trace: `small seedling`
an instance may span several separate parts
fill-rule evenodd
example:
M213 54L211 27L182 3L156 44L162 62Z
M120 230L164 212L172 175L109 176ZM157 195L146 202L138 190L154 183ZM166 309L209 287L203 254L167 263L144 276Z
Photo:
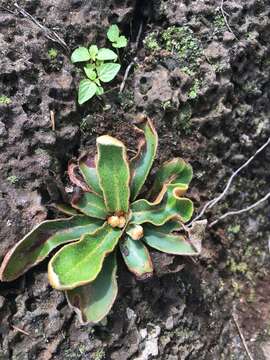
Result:
M94 44L88 48L84 47L80 47L74 50L71 56L71 60L73 63L82 62L87 62L84 66L84 71L87 78L81 80L79 86L78 97L78 101L80 105L91 99L94 95L101 95L105 92L101 83L107 83L113 80L120 70L121 66L117 61L119 55L112 50L107 48L99 48ZM117 25L111 25L107 33L107 36L114 48L121 48L127 46L127 41L126 36L120 35L120 31Z
M0 280L5 281L12 281L43 260L53 251L61 246L63 247L54 254L48 265L48 276L50 284L56 289L65 291L68 303L77 313L81 322L94 324L102 320L109 313L117 294L117 262L116 258L118 245L127 268L139 279L145 279L153 275L153 266L148 246L164 253L188 256L199 255L201 246L201 238L193 228L189 232L183 224L191 219L193 211L193 202L183 196L187 189L192 177L192 168L182 158L176 158L163 164L156 174L153 186L147 194L147 200L143 198L138 199L151 168L156 154L158 139L157 134L150 119L143 117L133 128L140 138L136 155L129 159L125 145L120 141L108 135L97 137L97 154L85 153L75 162L69 162L68 172L71 182L76 185L79 191L75 191L71 200L71 206L60 204L56 206L60 211L71 217L44 221L30 232L7 253L0 268Z
M108 31L107 30L107 35L108 39L112 42L112 46L115 48L122 48L127 46L127 39L124 35L120 35L120 31L117 25L111 25Z

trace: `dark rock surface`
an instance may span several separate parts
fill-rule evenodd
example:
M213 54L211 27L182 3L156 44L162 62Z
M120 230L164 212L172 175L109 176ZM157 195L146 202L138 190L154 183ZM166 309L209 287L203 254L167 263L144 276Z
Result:
M76 87L79 77L76 67L70 63L68 52L45 37L44 32L28 19L21 16L10 1L0 0L0 97L5 95L11 102L0 106L0 260L13 244L44 218L55 216L49 205L60 197L68 183L66 169L68 160L86 148L94 146L96 136L107 133L117 136L131 148L136 144L131 125L132 119L143 111L153 119L159 134L159 151L152 173L152 177L160 164L174 156L181 156L192 164L195 173L190 193L197 207L221 192L230 174L258 149L270 136L270 46L270 8L267 0L224 1L224 7L231 30L227 27L219 7L221 2L217 0L146 1L22 0L17 2L41 23L59 34L72 51L76 46L94 43L104 46L106 29L110 23L118 23L130 40L130 45L122 54L123 71L110 88L119 86L126 67L136 55L137 63L127 80L123 93L119 94L117 88L81 107L75 105ZM193 261L186 258L179 260L153 253L158 275L144 283L138 282L120 264L120 293L107 322L93 328L79 325L75 316L68 307L63 294L51 289L47 282L45 262L13 283L0 283L0 359L25 360L74 359L137 359L185 360L248 359L232 317L233 310L255 360L268 360L270 355L269 219L270 209L267 202L256 210L220 223L207 232L202 255ZM228 195L221 204L206 214L211 221L229 209L240 209L256 201L269 191L270 148L268 146L235 181ZM136 50L135 41L141 23L143 32ZM52 60L47 52L53 47L57 50L57 57ZM52 130L52 111L55 119L55 131Z

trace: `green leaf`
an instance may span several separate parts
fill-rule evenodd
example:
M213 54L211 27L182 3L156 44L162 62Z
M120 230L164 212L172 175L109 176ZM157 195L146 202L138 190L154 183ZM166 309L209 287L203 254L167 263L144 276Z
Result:
M115 48L122 48L127 46L127 39L126 37L122 35L123 36L121 36L111 45Z
M90 60L90 55L88 49L84 47L80 47L76 49L72 52L71 59L72 63L79 62L87 61Z
M157 226L160 226L164 224L169 220L176 219L180 220L181 222L185 222L189 221L192 216L193 210L193 205L192 201L186 198L182 198L181 195L187 190L187 185L179 184L168 185L167 190L163 195L163 197L160 196L155 202L151 203L144 199L135 201L131 206L132 214L131 220L130 224L135 224L150 223Z
M95 83L88 79L83 79L85 80L81 80L79 86L78 101L80 105L84 103L90 99L94 96L96 92L97 86Z
M92 69L92 67L85 66L84 69L86 75L89 79L93 81L95 80L97 76L96 72Z
M113 42L117 41L118 37L119 39L120 31L117 25L113 24L114 25L111 25L107 32L107 36L110 41Z
M98 47L95 45L91 45L89 48L89 52L90 56L93 61L96 59L96 56L98 52Z
M102 268L106 255L112 252L117 244L122 232L120 229L113 228L106 223L93 233L82 236L81 240L75 243L66 245L53 256L48 266L48 275L50 284L55 288L61 290L70 290L91 282L96 279Z
M193 175L192 168L189 164L186 163L183 159L179 158L176 158L164 163L161 167L157 172L155 176L155 180L151 192L151 197L155 197L163 188L169 184L180 183L184 184L189 185Z
M68 302L72 309L79 315L79 319L82 324L95 324L102 320L110 311L117 295L118 289L116 277L117 266L116 255L115 253L110 253L105 259L102 269L94 281L86 285L67 291L66 294Z
M83 154L79 159L79 167L81 174L82 172L83 177L87 184L90 188L94 192L100 195L104 195L100 187L99 182L98 175L97 177L96 162L95 157L88 153L89 154Z
M31 231L8 252L3 261L0 270L0 279L3 281L11 281L17 278L27 271L27 270L40 262L53 250L60 245L73 241L78 240L81 236L83 234L92 232L102 225L102 221L83 216L76 216L70 218L44 221Z
M103 87L99 86L97 88L96 95L98 96L104 94L104 90Z
M129 200L130 194L129 185L130 175L125 146L122 142L108 135L105 135L97 138L98 157L97 164L97 171L100 182L101 189L102 189L105 202L108 212L123 212L127 213L129 208Z
M141 122L138 126L144 137L140 140L138 153L136 155L130 162L131 176L131 199L135 200L139 193L150 171L156 154L158 141L158 136L150 119L146 117L144 117Z
M183 230L183 226L182 225L179 221L175 220L170 220L160 227L159 228L163 230L160 230L167 234L172 232L174 231L178 231ZM145 224L144 227L149 225L151 224Z
M57 204L53 204L52 206L59 211L67 215L71 216L78 215L82 215L79 212L70 206L64 203L55 203Z
M112 60L116 60L118 56L115 52L109 49L105 48L102 48L98 51L97 58L100 61Z
M78 164L71 160L68 164L68 175L71 182L72 183L77 187L81 189L86 192L90 190L86 183L85 183L83 179L78 172Z
M93 193L87 192L86 192L79 194L75 194L75 196L73 196L72 202L72 206L80 211L84 214L94 218L102 219L106 219L108 214L107 215L107 211L103 198Z
M89 69L95 70L96 67L95 64L91 63L87 63L85 66Z
M103 82L110 82L116 76L120 69L121 65L116 63L106 63L101 65L97 68L98 78Z
M187 255L191 256L194 255L198 255L197 249L188 241L187 237L176 233L168 232L168 228L166 224L162 226L158 227L148 224L144 226L144 236L143 241L148 245L153 248L158 250L169 254L182 255Z
M149 252L144 244L139 240L133 240L127 235L124 240L120 242L120 249L124 260L129 270L136 275L137 278L141 279L145 279L152 276L153 272L153 266Z
M101 85L101 84L98 78L97 79L96 77L95 82L98 86L97 87L97 91L96 91L97 93L98 89Z

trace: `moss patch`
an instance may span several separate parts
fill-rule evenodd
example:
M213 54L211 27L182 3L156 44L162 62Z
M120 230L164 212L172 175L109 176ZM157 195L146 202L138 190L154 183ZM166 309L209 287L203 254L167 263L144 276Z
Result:
M202 83L200 78L199 69L199 65L203 52L203 50L200 42L190 28L186 26L171 26L164 30L162 30L148 34L144 41L145 48L150 52L150 54L158 56L159 52L166 51L170 55L171 55L178 60L180 70L190 76L192 80L188 93L188 98L191 100L196 99ZM161 56L164 56L163 52Z
M222 14L221 13L217 13L213 20L213 22L214 28L220 30L224 29L225 25L226 26L224 18Z
M19 181L19 178L17 176L13 175L12 175L8 177L7 180L8 181L12 184L14 185L15 184Z
M189 27L185 26L171 26L164 30L157 32L152 32L145 38L144 43L146 49L152 53L162 50L166 50L166 51L177 55L181 65L181 68L186 68L190 70L197 71L198 61L202 53L202 48L199 41L195 36L193 32Z
M58 51L54 48L50 48L48 51L48 57L52 60L53 60L57 57L58 53Z
M200 80L196 78L193 83L189 91L188 95L189 99L196 99L198 95L198 94L201 84Z
M7 105L11 104L11 99L8 97L4 95L1 95L0 98L0 104L3 105Z
M97 349L93 355L93 360L101 360L105 358L105 353L104 349L100 348L98 349Z
M190 120L192 116L192 109L189 103L188 102L182 106L180 111L179 112L179 121L180 127L184 132L185 134L189 134L190 132Z

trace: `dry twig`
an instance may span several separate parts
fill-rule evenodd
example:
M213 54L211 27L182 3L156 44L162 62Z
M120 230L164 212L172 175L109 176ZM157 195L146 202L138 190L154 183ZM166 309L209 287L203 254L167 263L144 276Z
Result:
M229 179L229 180L223 191L220 195L206 203L199 214L187 225L191 226L194 221L196 221L202 217L206 211L207 210L211 208L218 203L221 199L225 197L230 187L233 180L238 174L241 170L248 166L251 161L264 149L268 146L270 142L270 138L268 138L268 139L251 157L239 168L233 173ZM263 198L260 202L264 201ZM253 204L256 206L259 204L257 202L257 205Z
M56 32L51 30L45 26L43 25L30 14L25 10L21 7L15 2L14 5L14 7L18 10L21 15L30 20L44 32L45 37L54 42L59 44L61 46L68 52L70 52L69 49L68 45L65 42Z
M13 11L3 6L0 6L0 10L2 10L8 12L13 15L15 15L17 14Z
M139 42L141 37L143 25L143 23L141 23L139 29L136 39L135 45L135 49L136 51L139 45Z
M119 93L121 94L123 92L125 85L127 79L132 66L136 64L137 58L133 58L135 59L127 66L124 76L123 80L120 86Z
M17 331L25 335L30 336L30 335L31 334L26 331L14 325L11 325L12 328Z
M224 10L224 0L221 0L221 6L220 4L219 8L222 14L224 21L226 25L226 26L231 33L237 38L237 37L231 28L228 22L227 17L228 16L230 15Z
M137 62L137 57L135 57L129 64L126 69L125 72L123 80L120 86L119 92L120 94L123 92L125 85L126 82L130 71L132 66L134 66ZM143 27L143 23L141 23L139 28L138 33L136 38L134 50L137 50L141 36Z
M270 197L270 192L264 196L264 197L260 199L256 202L253 204L247 207L240 210L230 211L224 214L217 219L211 223L210 222L209 227L211 227L221 220L227 217L228 216L234 215L238 215L251 210L252 209L256 207L265 201Z
M52 126L52 130L55 131L55 114L53 110L50 110L50 117Z
M237 329L242 342L245 349L246 353L248 356L250 360L254 360L254 359L249 350L243 334L240 327L237 319L237 316L233 311L232 316L232 317L236 326Z

